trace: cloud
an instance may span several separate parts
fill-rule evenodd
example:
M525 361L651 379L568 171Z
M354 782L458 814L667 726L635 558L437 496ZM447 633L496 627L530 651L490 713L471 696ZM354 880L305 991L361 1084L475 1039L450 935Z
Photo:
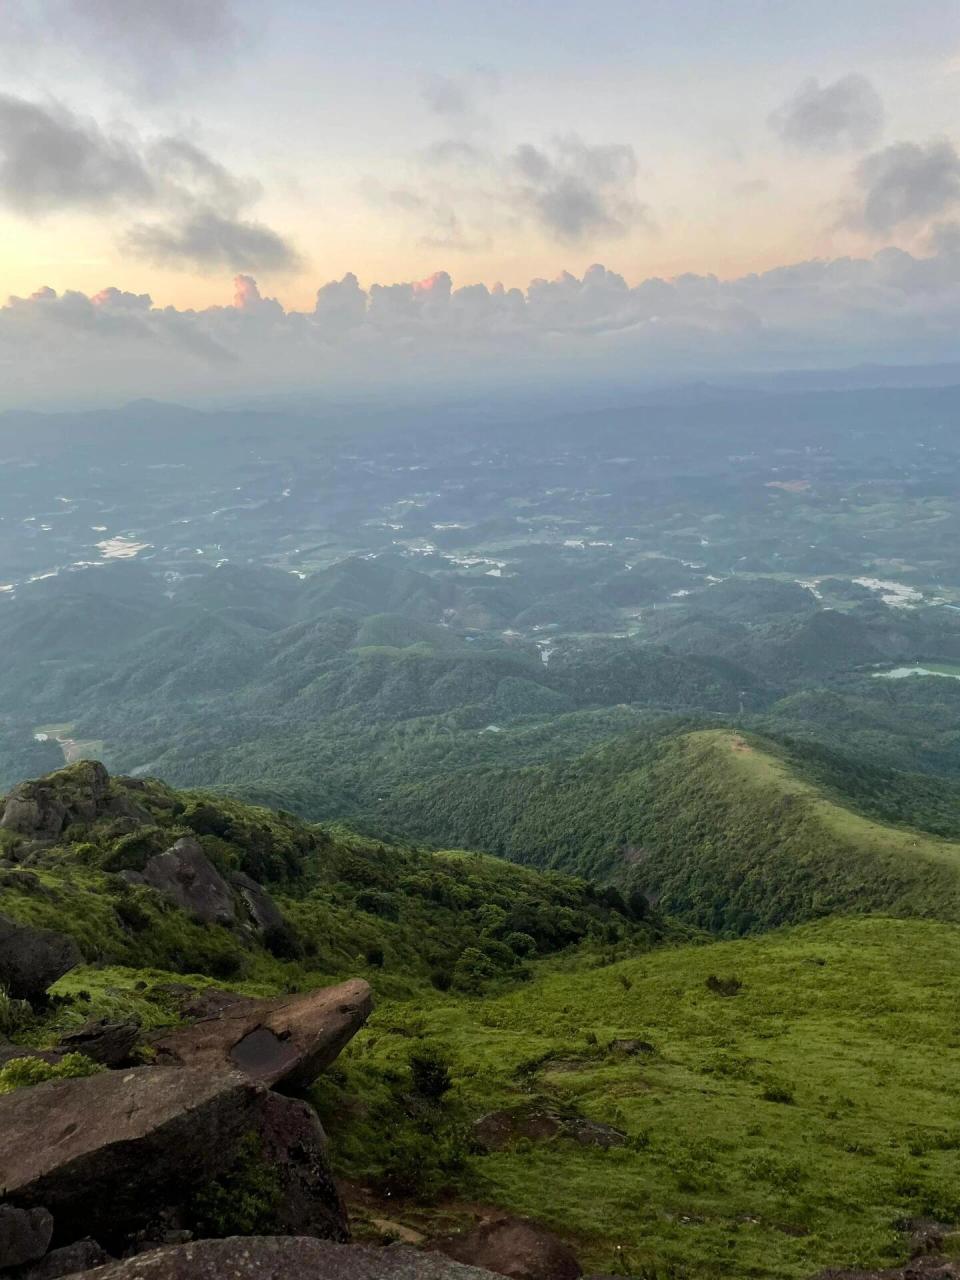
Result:
M110 80L138 93L167 94L203 74L215 63L221 66L233 58L246 33L233 0L6 0L3 19L12 53L32 45L31 56L44 61L66 53L74 71L89 64L109 71Z
M186 267L208 272L222 270L286 272L301 266L300 256L279 234L263 224L226 217L206 208L169 224L138 224L129 229L124 238L124 245L131 252L156 264L176 268Z
M423 77L421 84L421 95L429 110L439 115L450 116L466 115L471 109L471 101L465 85L453 77L436 74L430 74Z
M869 155L859 165L856 176L862 195L854 217L868 229L877 233L886 233L902 226L927 222L948 212L960 202L960 157L952 143L946 140L935 140L924 145L907 142L897 143Z
M864 76L849 74L823 87L816 78L807 79L792 97L769 117L769 125L785 144L800 150L821 151L862 150L876 143L882 133L885 112L881 97Z
M458 76L429 72L420 77L420 95L429 112L442 117L455 118L460 127L476 127L486 122L476 114L479 102L499 88L499 78L496 72L486 67L475 67Z
M0 97L0 199L15 212L35 217L59 209L97 210L124 203L150 203L158 196L155 181L135 146L125 138L106 135L95 122L78 117L59 104L40 105L3 93Z
M635 184L638 168L635 152L631 146L620 144L589 145L574 135L556 140L548 150L525 143L510 158L509 167L515 179L517 196L521 205L527 208L544 230L561 241L575 243L591 238L624 236L634 225L652 226L649 210L636 199Z
M552 241L578 246L621 237L638 228L650 232L656 229L649 206L639 200L636 189L638 163L633 147L623 144L590 144L573 134L542 145L526 143L505 155L458 136L438 140L419 153L420 183L390 188L375 180L367 180L360 188L371 202L401 211L416 230L419 243L427 247L468 251L489 247L497 238L514 237L518 220L532 225Z
M530 282L526 290L474 284L458 287L445 270L418 281L362 285L352 272L321 286L310 311L285 310L276 299L263 297L249 272L235 280L232 303L196 311L157 306L146 296L108 287L92 297L43 289L0 307L0 385L5 405L41 403L58 395L69 403L147 395L205 397L297 388L342 392L407 386L492 389L528 382L535 386L612 381L618 385L770 369L836 367L843 364L953 361L960 316L960 232L945 223L932 232L930 254L920 257L890 246L871 257L805 261L730 280L692 274L628 283L624 276L599 265Z
M0 93L0 202L21 216L38 217L59 212L150 211L164 220L152 223L137 222L123 237L127 250L168 265L213 270L289 270L300 264L296 251L277 231L243 216L260 196L259 183L235 175L189 139L169 135L144 142L133 134L108 133L95 122L78 116L57 102L43 104Z

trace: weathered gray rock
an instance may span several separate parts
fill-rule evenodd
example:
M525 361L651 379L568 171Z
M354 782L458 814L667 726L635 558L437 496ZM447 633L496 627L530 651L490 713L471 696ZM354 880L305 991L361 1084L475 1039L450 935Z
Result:
M79 1280L124 1280L240 1280L491 1280L490 1273L459 1264L441 1255L422 1252L401 1245L384 1248L343 1244L303 1237L235 1237L218 1240L205 1240L150 1252L82 1274L75 1279Z
M229 877L230 883L235 887L254 925L261 931L284 928L286 922L275 902L259 883L241 871L233 871Z
M53 1216L44 1208L22 1209L9 1204L0 1204L0 1270L20 1266L41 1257L46 1252L53 1234Z
M198 842L191 838L183 838L175 843L172 848L149 859L142 872L144 882L156 889L186 912L204 923L230 925L236 921L236 908L229 886L203 852Z
M89 1238L52 1250L33 1264L19 1270L16 1275L16 1280L56 1280L89 1269L101 1266L114 1260L95 1240Z
M582 1270L574 1253L564 1242L542 1225L523 1219L505 1216L486 1222L467 1232L441 1238L430 1243L430 1247L459 1262L511 1277L515 1280L579 1280Z
M269 1087L282 1083L294 1088L307 1086L333 1061L365 1022L373 1007L369 983L357 979L302 995L248 1001L224 1008L219 1015L174 1031L154 1041L158 1060L212 1072L234 1069L242 1071L249 1080Z
M7 1201L21 1208L44 1206L54 1214L58 1240L66 1242L89 1234L109 1245L172 1199L176 1203L214 1175L250 1127L262 1094L242 1076L147 1067L41 1084L0 1097L0 1166Z
M79 947L71 937L54 931L20 924L0 915L0 983L11 997L35 1002L41 999L52 984L83 960Z
M54 1215L57 1244L91 1234L118 1254L139 1240L164 1240L168 1226L196 1229L192 1213L198 1194L212 1181L250 1158L248 1139L254 1135L256 1156L274 1178L276 1198L271 1207L271 1225L280 1233L304 1233L345 1241L349 1236L347 1218L326 1156L326 1140L317 1116L305 1102L275 1094L253 1084L238 1073L195 1071L170 1067L145 1067L34 1086L0 1097L0 1169L8 1202L22 1211L45 1205Z
M79 1052L94 1061L111 1068L116 1068L128 1062L138 1038L140 1027L137 1021L111 1022L106 1019L95 1019L74 1030L67 1032L61 1037L58 1047L63 1053Z
M38 780L20 783L8 795L0 822L0 827L34 839L55 840L72 822L91 822L110 809L110 778L103 765L93 761L82 761Z
M256 1126L264 1159L275 1173L279 1184L280 1198L275 1210L276 1231L294 1235L307 1235L343 1241L349 1239L347 1214L329 1166L326 1137L317 1115L306 1102L265 1091L257 1109Z

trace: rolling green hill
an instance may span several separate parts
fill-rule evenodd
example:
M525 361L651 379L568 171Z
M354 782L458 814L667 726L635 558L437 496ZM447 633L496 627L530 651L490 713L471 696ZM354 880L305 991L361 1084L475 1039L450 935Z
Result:
M402 830L436 834L441 840L483 847L517 861L613 880L635 879L668 912L712 930L741 933L840 911L872 911L960 920L960 820L956 785L927 778L917 782L915 803L910 806L911 776L878 773L876 788L900 789L906 799L886 807L869 789L870 769L847 773L842 760L825 776L822 756L728 729L636 735L598 748L574 760L516 771L476 771L409 788L392 797L392 818ZM890 811L909 814L917 827L876 820ZM923 823L955 836L954 842L923 828Z

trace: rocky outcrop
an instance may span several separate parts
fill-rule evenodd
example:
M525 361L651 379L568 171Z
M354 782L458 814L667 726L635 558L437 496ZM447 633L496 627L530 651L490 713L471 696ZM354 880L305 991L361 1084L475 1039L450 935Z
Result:
M78 1272L101 1266L114 1260L96 1241L88 1238L53 1250L31 1265L17 1271L15 1280L58 1280L62 1277L71 1276Z
M557 1138L570 1138L585 1146L608 1148L623 1146L627 1141L627 1134L608 1125L540 1103L534 1102L520 1106L489 1113L474 1124L474 1136L479 1146L488 1152L505 1150L521 1139L544 1142Z
M53 1232L53 1217L45 1208L22 1209L8 1204L0 1204L0 1270L20 1266L43 1256L49 1245Z
M243 1076L145 1067L37 1085L0 1097L0 1161L7 1200L22 1207L44 1206L54 1214L59 1242L90 1235L106 1243L143 1222L161 1205L212 1178L224 1159L223 1153L240 1144L260 1094Z
M76 1276L76 1280L224 1280L224 1276L234 1280L491 1280L490 1273L454 1262L441 1255L420 1252L403 1246L384 1248L339 1244L303 1237L235 1237L219 1240L206 1240L153 1251Z
M958 1280L960 1276L960 1263L954 1260L927 1256L914 1259L902 1267L880 1270L828 1271L819 1273L815 1280Z
M365 1022L372 1008L371 989L365 981L357 979L302 995L247 1001L227 1007L218 1015L164 1035L154 1041L158 1061L213 1072L240 1070L250 1081L270 1087L281 1083L293 1089L308 1086L336 1057Z
M54 840L73 822L91 822L110 810L110 780L106 769L99 762L83 761L38 780L20 783L8 795L0 822L1 828L38 840Z
M75 941L69 936L53 931L20 924L0 915L0 984L11 997L28 1000L34 1003L42 1000L49 987L67 972L82 962L83 957Z
M441 1238L432 1242L430 1247L459 1262L511 1277L515 1280L578 1280L583 1272L573 1251L553 1233L538 1224L520 1218L500 1217L461 1234Z
M140 1027L137 1021L111 1022L106 1019L93 1019L74 1030L64 1033L57 1048L63 1053L77 1052L106 1067L117 1068L129 1062L139 1035Z
M172 1224L191 1229L197 1194L241 1163L252 1136L257 1161L271 1173L271 1220L277 1232L305 1232L339 1240L348 1238L347 1219L327 1161L325 1138L319 1120L306 1103L267 1092L237 1073L215 1074L173 1068L145 1067L32 1086L0 1098L0 1162L8 1202L20 1211L42 1207L52 1213L58 1245L89 1235L119 1252L137 1240L150 1241Z
M295 1235L307 1235L342 1241L348 1239L347 1215L328 1163L326 1137L316 1114L307 1102L266 1092L261 1099L257 1110L256 1129L260 1144L259 1156L274 1173L278 1186L278 1198L274 1211L276 1230Z
M229 874L229 880L238 893L254 926L262 932L281 929L287 926L282 914L273 899L259 883L242 871L235 871Z
M206 856L197 841L189 837L178 840L169 850L149 858L142 871L142 881L154 888L187 913L203 923L229 925L236 922L236 906L229 886Z

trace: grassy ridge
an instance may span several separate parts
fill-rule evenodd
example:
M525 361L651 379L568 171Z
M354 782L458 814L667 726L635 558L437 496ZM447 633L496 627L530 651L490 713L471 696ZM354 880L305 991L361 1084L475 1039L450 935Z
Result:
M516 771L483 771L405 790L397 806L397 821L404 829L486 848L515 860L603 879L635 879L657 898L664 910L708 929L741 933L840 911L876 911L960 921L960 844L922 829L881 822L867 813L886 813L890 807L865 791L865 773L847 795L836 787L828 789L804 759L802 751L728 728L677 733L653 732L620 740L571 761ZM928 810L934 827L956 831L958 820L952 786L927 779L910 814L921 821ZM910 778L902 774L895 785L908 791Z

